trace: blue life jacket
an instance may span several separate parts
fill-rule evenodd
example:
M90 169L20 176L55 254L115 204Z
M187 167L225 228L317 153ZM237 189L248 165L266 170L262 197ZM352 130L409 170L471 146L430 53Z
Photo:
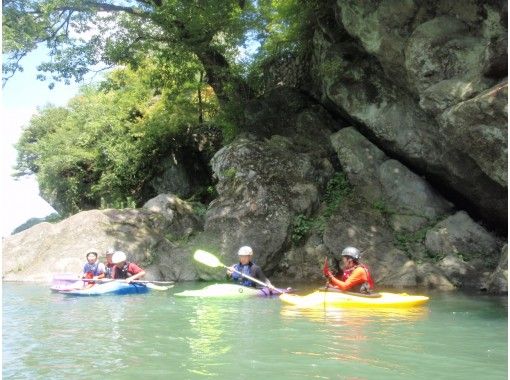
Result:
M233 271L232 276L232 280L237 283L241 285L251 287L255 287L256 285L255 283L248 279ZM253 277L251 272L251 268L253 264L252 262L247 263L249 264L243 265L240 263L238 263L234 265L234 269L246 275Z
M93 276L97 276L101 273L99 270L99 261L97 261L93 264L92 265L87 262L84 266L83 273L85 274L89 273L92 273Z

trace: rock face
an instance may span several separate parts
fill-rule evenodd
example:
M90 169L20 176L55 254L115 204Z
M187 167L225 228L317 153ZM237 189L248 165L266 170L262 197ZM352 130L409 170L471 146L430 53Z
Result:
M148 279L190 280L198 278L192 262L190 252L182 252L175 243L167 239L167 234L171 232L180 237L190 232L187 228L183 231L180 227L173 231L172 228L176 221L184 217L176 214L171 222L166 214L145 209L110 210L96 210L81 212L56 224L43 223L4 239L2 246L3 279L7 281L49 281L54 273L72 272L78 274L86 261L85 255L88 248L94 248L103 253L110 247L127 252L129 260L136 262L146 270ZM187 227L196 232L196 225ZM104 261L104 254L99 258Z
M506 1L485 2L470 0L460 3L447 0L428 2L409 0L385 0L378 2L357 2L338 0L329 13L332 17L319 19L314 39L313 71L316 84L316 95L337 112L348 116L356 123L357 129L370 138L385 153L400 160L413 170L428 177L445 192L453 195L492 225L507 225L507 87L506 72L507 52Z
M394 226L413 231L451 210L452 204L439 195L428 183L399 162L388 158L384 153L353 128L345 128L331 136L331 142L338 155L341 166L348 176L350 182L356 186L360 194L370 203L391 212Z
M218 180L217 189L219 196L210 204L206 214L205 233L219 237L224 262L233 262L237 260L237 250L240 246L249 245L254 249L256 263L270 271L274 270L280 262L280 254L291 245L289 237L293 219L297 214L309 215L318 208L320 194L334 170L328 158L331 152L327 138L331 132L330 127L333 123L322 108L307 108L299 99L300 94L295 92L299 102L294 116L285 123L281 118L269 118L266 113L269 104L278 105L278 102L261 101L252 107L251 116L255 121L258 117L255 109L266 109L260 113L263 119L253 123L262 127L258 130L254 130L256 134L238 139L216 153L211 162L214 173ZM305 129L314 129L314 139L305 138L300 132ZM266 132L274 130L281 132L267 140ZM277 99L282 99L279 93Z
M487 286L487 290L491 293L499 294L503 294L508 293L508 247L506 243L502 250L500 259L498 265L496 269L489 278Z
M203 220L195 214L191 205L172 194L161 194L150 200L143 205L143 208L155 212L160 213L168 222L167 230L171 231L172 234L177 237L188 237L196 231L203 229Z
M460 255L467 260L479 258L485 258L496 257L499 251L499 245L497 239L482 227L474 222L465 212L459 212L443 220L427 232L425 243L426 248L432 253L437 254L455 253Z

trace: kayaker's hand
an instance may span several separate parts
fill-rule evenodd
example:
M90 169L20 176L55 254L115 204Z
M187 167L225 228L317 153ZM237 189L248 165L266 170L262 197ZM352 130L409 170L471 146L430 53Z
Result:
M226 268L227 270L227 275L231 276L234 271L234 268L232 267L228 267Z
M328 269L323 271L325 277L330 278L333 276L332 272Z

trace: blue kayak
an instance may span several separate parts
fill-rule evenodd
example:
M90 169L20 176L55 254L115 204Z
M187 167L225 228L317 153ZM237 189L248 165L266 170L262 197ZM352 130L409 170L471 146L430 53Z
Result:
M77 296L88 296L111 295L140 294L149 292L150 288L144 284L134 283L128 283L116 281L114 281L101 284L97 284L89 288L84 289L66 290L59 291L59 293L68 295Z

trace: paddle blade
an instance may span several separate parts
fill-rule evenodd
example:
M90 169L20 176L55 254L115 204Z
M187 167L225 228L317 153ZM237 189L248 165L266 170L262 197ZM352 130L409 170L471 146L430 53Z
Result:
M164 291L169 289L173 287L175 285L166 286L162 286L151 283L147 283L146 285L149 289L156 290Z
M224 266L219 260L217 257L210 253L206 251L202 250L196 250L194 254L194 259L199 262L207 266L212 267L219 267Z
M328 260L329 259L325 258L324 267L323 266L323 271L324 277L325 275L327 278L330 273L328 262Z

